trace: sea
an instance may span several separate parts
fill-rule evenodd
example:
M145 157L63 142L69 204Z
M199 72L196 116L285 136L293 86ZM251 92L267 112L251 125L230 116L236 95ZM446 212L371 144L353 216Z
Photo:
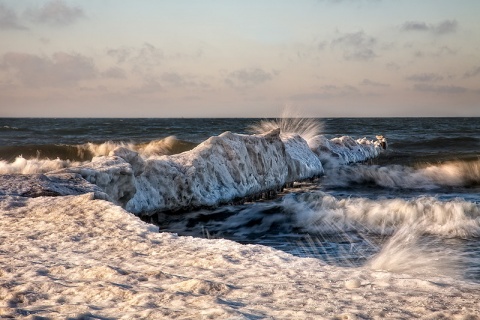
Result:
M191 211L140 213L142 220L158 225L161 232L169 232L184 236L218 239L223 238L241 243L268 246L297 256L319 259L328 264L353 268L365 265L389 265L389 261L378 261L388 257L394 270L422 268L434 265L448 273L469 281L480 282L480 118L320 118L307 120L309 124L315 123L321 134L330 139L346 136L356 139L375 140L379 134L387 139L387 147L378 157L357 163L324 163L325 174L317 178L298 182L271 197L226 204ZM253 134L256 126L264 120L275 123L275 119L237 118L174 118L170 119L156 118L0 118L0 174L26 174L43 173L88 162L95 157L108 155L114 148L121 146L135 150L145 157L153 155L169 155L187 152L210 137L229 131L240 134ZM381 255L384 250L389 250L390 255Z

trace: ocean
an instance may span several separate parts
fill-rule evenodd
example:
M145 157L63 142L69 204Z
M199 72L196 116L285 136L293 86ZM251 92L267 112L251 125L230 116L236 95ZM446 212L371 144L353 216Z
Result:
M330 118L307 120L328 139L345 136L372 139L377 135L385 136L389 147L377 157L357 163L338 164L324 163L325 173L317 179L301 181L270 198L223 204L218 206L177 212L155 212L137 213L144 220L159 226L161 232L170 232L197 237L229 239L241 243L266 245L301 257L313 257L334 265L356 267L368 263L396 236L404 232L400 241L409 242L403 238L415 235L414 244L436 254L440 251L449 252L450 259L454 255L458 274L472 281L480 281L480 118ZM0 173L41 173L91 161L94 156L105 156L116 147L123 146L141 152L147 157L153 155L170 155L187 151L211 137L229 131L240 134L252 134L252 126L258 125L263 119L100 119L0 118ZM31 162L21 165L19 160Z

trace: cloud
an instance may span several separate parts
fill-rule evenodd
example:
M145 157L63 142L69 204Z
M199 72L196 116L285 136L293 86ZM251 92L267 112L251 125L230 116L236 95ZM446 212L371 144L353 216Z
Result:
M373 59L377 56L373 50L373 49L376 44L377 40L373 37L367 35L362 31L357 32L345 34L337 38L332 41L332 46L334 47L338 46L344 49L344 58L347 60L352 60L365 61Z
M36 87L63 86L74 85L83 80L95 78L98 73L92 59L80 54L60 52L54 53L51 57L45 56L40 56L32 54L15 52L9 52L3 55L2 64L2 68L12 73L14 77L26 86Z
M83 9L79 7L71 7L66 4L64 0L53 0L38 8L31 8L26 11L26 15L33 21L39 23L53 25L68 25L76 22L78 19L86 17L85 16Z
M401 29L404 31L427 31L429 30L429 26L424 22L408 21L403 24Z
M451 33L456 33L458 26L458 22L455 20L445 20L435 24L427 24L426 22L414 21L408 21L403 24L401 28L402 31L425 32L429 32L434 34L441 35Z
M203 81L198 79L198 77L193 75L187 74L182 74L175 72L166 72L161 75L161 80L166 84L175 87L188 88L186 87L195 88L206 89L210 88L210 85Z
M116 67L112 67L102 72L102 74L101 75L106 78L122 79L126 78L126 74L124 70L122 68Z
M267 72L262 69L258 68L245 68L238 70L234 71L228 74L225 81L229 86L237 88L242 88L256 86L268 81L272 80L276 72L271 73Z
M480 66L477 66L466 72L465 71L464 78L468 78L475 77L479 75L480 75Z
M322 100L336 98L351 97L360 95L359 90L353 86L347 85L342 86L332 85L325 85L320 87L314 92L303 93L290 96L290 99L297 101Z
M467 88L459 86L447 85L432 85L423 83L421 84L415 84L413 88L417 91L425 92L429 92L441 94L459 94L467 92L468 90Z
M107 49L107 55L114 59L117 64L122 65L130 65L133 72L143 75L149 75L153 74L155 67L161 64L165 57L163 50L149 43L145 43L140 47L126 47L128 46Z
M129 92L133 94L148 95L157 93L163 91L163 88L156 77L152 76L148 76L144 77L142 85L136 87L130 88Z
M441 34L454 33L456 32L458 25L457 21L455 20L446 20L442 22L441 22L433 27L433 32L437 34Z
M439 81L443 80L443 76L440 75L435 73L420 73L418 74L414 74L407 77L406 76L406 80L410 81L421 82L432 82Z
M381 87L389 87L390 85L388 84L377 82L367 79L363 79L363 81L359 84L363 86Z
M21 24L18 18L16 13L11 9L0 3L0 30L6 30L10 29L17 30L26 30L27 28Z

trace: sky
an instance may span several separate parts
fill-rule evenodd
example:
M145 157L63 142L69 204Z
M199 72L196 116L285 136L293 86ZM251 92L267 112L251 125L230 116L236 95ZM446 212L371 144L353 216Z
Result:
M0 0L0 117L277 117L286 109L292 109L302 116L317 117L400 116L480 116L480 1L476 0L244 0L240 1L226 0L124 0Z

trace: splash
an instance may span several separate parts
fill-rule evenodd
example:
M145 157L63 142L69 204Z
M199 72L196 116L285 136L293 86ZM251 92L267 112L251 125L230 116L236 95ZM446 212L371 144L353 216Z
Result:
M193 149L198 144L177 139L175 136L169 136L163 139L155 140L145 143L141 143L137 144L132 142L118 142L108 141L100 144L92 143L88 143L77 146L78 150L78 155L83 158L87 158L89 156L108 156L111 152L120 147L126 148L133 151L137 152L143 156L146 157L176 154Z
M369 260L366 266L371 269L399 273L419 274L434 275L434 276L441 275L453 277L457 277L461 276L462 264L462 256L457 253L452 252L440 243L440 239L431 237L422 236L421 227L416 229L416 225L405 225L398 230L387 242L377 254Z
M320 135L323 131L324 126L322 122L317 119L301 117L296 113L289 110L284 110L280 118L269 120L263 120L249 127L249 131L256 134L263 134L276 129L280 129L281 133L285 135L297 134L307 141L307 142L314 137Z
M5 161L0 161L0 174L31 174L44 173L62 169L67 168L73 166L77 166L82 164L81 162L77 162L68 160L54 159L55 160L45 159L26 159L19 155L12 163Z
M355 231L381 235L392 235L401 227L407 225L415 225L422 233L441 236L447 238L470 238L480 236L480 208L477 204L462 200L441 201L433 197L420 197L409 200L397 199L386 199L372 200L365 198L355 198L339 199L321 192L315 192L295 195L289 195L284 198L282 205L285 211L294 215L296 226L312 234L322 234Z

